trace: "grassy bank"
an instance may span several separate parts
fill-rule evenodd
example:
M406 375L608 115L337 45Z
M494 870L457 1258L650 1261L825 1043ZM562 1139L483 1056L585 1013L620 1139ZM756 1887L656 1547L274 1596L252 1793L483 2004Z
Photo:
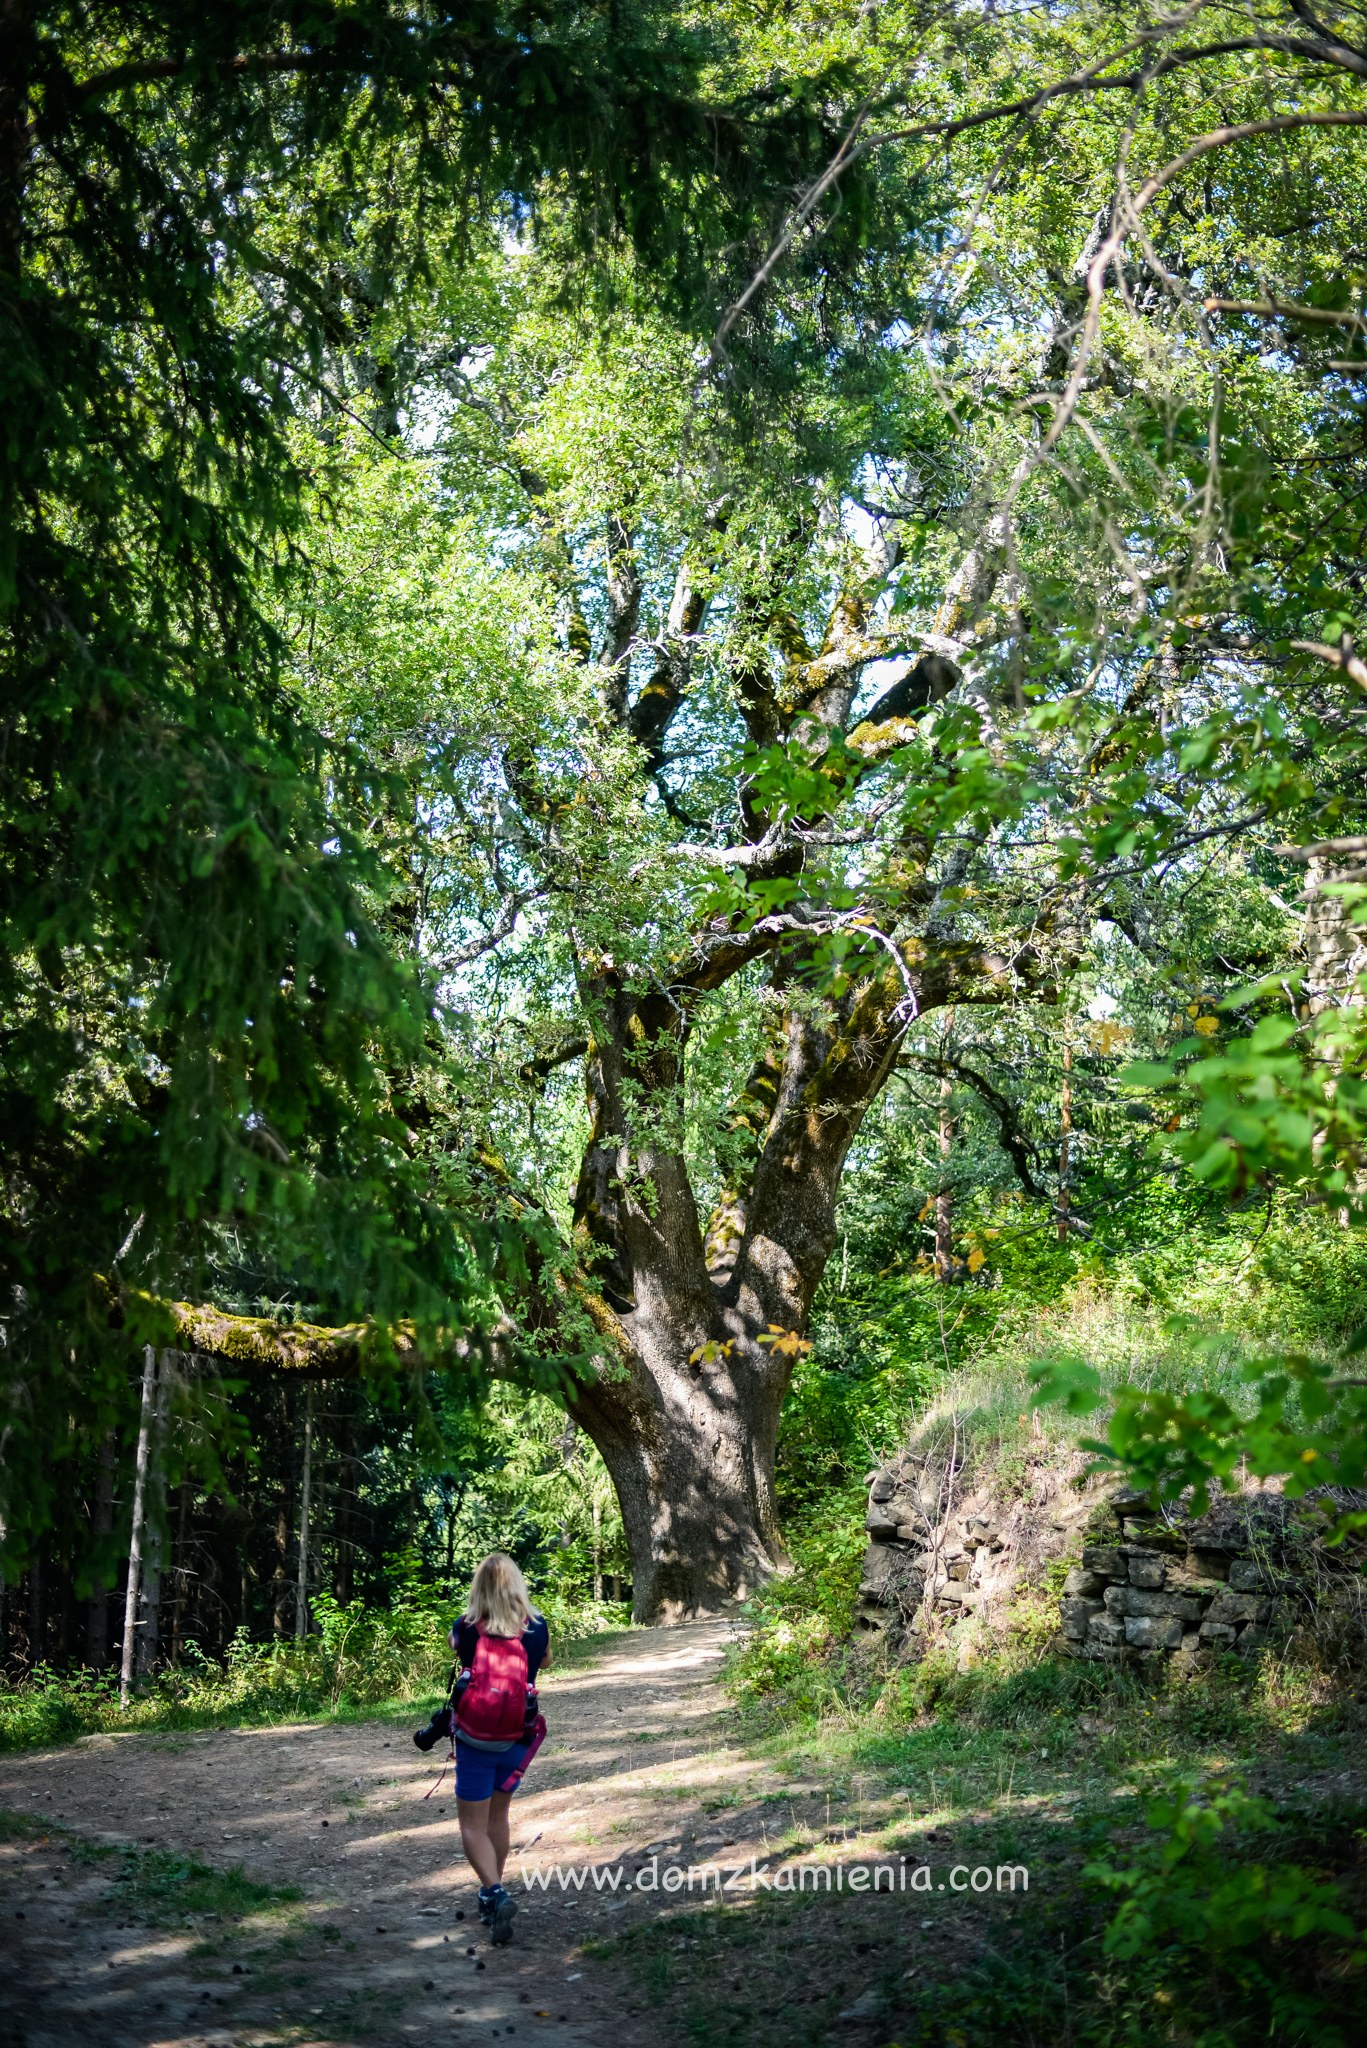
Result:
M776 1811L769 1840L773 1866L892 1861L911 1888L877 1896L825 1892L737 1897L674 1911L590 1950L638 1984L680 2039L709 2048L822 2048L837 2038L883 2048L1254 2048L1254 2043L1352 2048L1367 1987L1367 1766L1367 1711L1343 1678L1287 1658L1250 1669L1232 1659L1200 1680L1158 1695L1131 1680L1010 1646L961 1670L946 1655L897 1668L874 1648L826 1657L804 1708L795 1680L766 1696L747 1689L762 1642L739 1657L733 1678L746 1748L776 1766L795 1788L791 1814ZM1028 1870L1028 1885L975 1897L967 1875L1010 1866Z
M742 1740L794 1785L793 1824L770 1835L773 1857L812 1864L892 1858L926 1887L890 1896L757 1894L674 1911L596 1949L628 1973L697 2048L825 2048L835 2038L886 2048L1253 2048L1253 2043L1345 2048L1359 2039L1367 1976L1367 1685L1352 1643L1310 1631L1253 1666L1231 1657L1193 1681L1155 1691L1132 1676L1050 1655L1065 1559L1050 1564L999 1613L931 1633L913 1660L894 1638L851 1638L850 1619L864 1551L864 1490L847 1450L843 1486L789 1502L795 1570L752 1603L753 1632L728 1669ZM1173 1248L1168 1273L1074 1271L1048 1301L1011 1300L959 1363L861 1447L869 1465L905 1441L955 1457L1003 1502L1031 1500L1042 1476L1082 1484L1088 1461L1066 1414L1031 1407L1031 1368L1045 1355L1084 1358L1111 1389L1124 1383L1245 1398L1240 1361L1286 1344L1330 1354L1359 1309L1360 1250L1340 1234L1280 1221L1233 1259L1195 1243ZM1026 1865L1029 1889L983 1897L952 1890L951 1871Z

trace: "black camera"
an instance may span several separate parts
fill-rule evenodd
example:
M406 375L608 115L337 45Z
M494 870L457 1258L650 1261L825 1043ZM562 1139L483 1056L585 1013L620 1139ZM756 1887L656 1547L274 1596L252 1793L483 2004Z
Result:
M434 1712L428 1724L414 1732L413 1740L418 1749L425 1753L431 1750L440 1739L451 1737L453 1725L451 1707L447 1704Z

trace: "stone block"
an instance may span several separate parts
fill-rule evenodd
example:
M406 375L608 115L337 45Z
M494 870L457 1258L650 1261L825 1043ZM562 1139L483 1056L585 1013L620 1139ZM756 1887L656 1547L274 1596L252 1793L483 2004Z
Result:
M1223 1581L1229 1580L1230 1555L1226 1552L1194 1545L1187 1550L1186 1567L1188 1574L1194 1577Z
M1235 1641L1237 1632L1233 1625L1207 1620L1201 1624L1199 1632L1200 1640L1218 1649L1231 1648Z
M1128 1572L1128 1560L1126 1555L1119 1547L1101 1546L1086 1546L1082 1553L1082 1567L1109 1581L1124 1581Z
M1064 1596L1098 1599L1102 1597L1107 1582L1099 1575L1076 1566L1068 1573L1063 1589Z
M891 1499L895 1490L895 1482L891 1474L881 1473L873 1480L870 1492L870 1500L874 1503L884 1503Z
M1234 1558L1230 1563L1228 1583L1231 1590L1240 1593L1267 1593L1271 1588L1271 1575L1257 1560L1249 1558Z
M1174 1592L1151 1590L1123 1585L1110 1585L1103 1596L1107 1609L1115 1615L1175 1618L1190 1623L1199 1621L1205 1609L1204 1601Z
M1088 1628L1088 1640L1100 1646L1115 1647L1123 1643L1125 1639L1124 1623L1122 1619L1099 1611L1091 1621Z
M1179 1594L1184 1597L1208 1601L1225 1589L1223 1581L1191 1575L1183 1568L1169 1569L1165 1590Z
M1090 1625L1103 1611L1099 1602L1089 1599L1064 1597L1060 1603L1060 1627L1063 1634L1073 1638L1082 1638L1087 1634Z
M897 1546L884 1544L870 1544L865 1554L860 1589L861 1597L881 1598L895 1567L908 1555Z
M870 1508L865 1520L865 1529L874 1540L881 1542L890 1541L895 1538L898 1525L897 1517L884 1505L875 1503Z
M1269 1626L1279 1632L1289 1631L1297 1625L1302 1613L1301 1605L1294 1597L1282 1596L1273 1599L1270 1603Z
M1234 1625L1251 1622L1265 1624L1271 1615L1271 1601L1266 1596L1223 1590L1211 1602L1207 1617L1211 1622Z
M926 1548L928 1541L928 1532L924 1523L919 1521L904 1521L898 1521L896 1529L896 1539L921 1549Z
M1159 1555L1132 1552L1129 1559L1129 1583L1133 1586L1146 1589L1158 1589L1163 1586L1167 1569L1166 1560Z
M1181 1621L1175 1615L1128 1615L1123 1622L1126 1643L1133 1648L1146 1651L1175 1649L1181 1644L1183 1633Z
M948 1576L951 1580L960 1581L967 1580L971 1569L971 1558L965 1555L951 1560L947 1565Z
M1236 1647L1237 1654L1243 1657L1253 1657L1260 1653L1270 1642L1270 1631L1265 1627L1250 1623L1242 1629L1237 1638Z
M1128 1612L1135 1615L1166 1616L1175 1617L1190 1625L1200 1621L1206 1610L1206 1601L1178 1591L1152 1591L1134 1586L1129 1591Z

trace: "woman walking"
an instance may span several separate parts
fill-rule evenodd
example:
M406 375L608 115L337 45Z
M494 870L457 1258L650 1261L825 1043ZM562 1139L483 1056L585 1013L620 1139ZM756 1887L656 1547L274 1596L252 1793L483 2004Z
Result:
M509 1848L511 1799L546 1732L534 1685L538 1671L550 1667L549 1625L532 1607L521 1571L509 1556L495 1552L484 1559L474 1575L467 1607L449 1632L458 1667L450 1706L414 1737L420 1748L429 1748L441 1732L454 1735L458 1816L465 1856L479 1879L478 1912L496 1946L509 1942L516 1906L501 1883Z

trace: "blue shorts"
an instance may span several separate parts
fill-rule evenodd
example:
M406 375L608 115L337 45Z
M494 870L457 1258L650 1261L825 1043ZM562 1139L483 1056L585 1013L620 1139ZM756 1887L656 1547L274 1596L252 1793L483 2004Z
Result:
M506 1792L516 1790L517 1774L524 1763L530 1744L518 1743L499 1751L477 1750L457 1736L456 1743L456 1793L459 1800L482 1801L490 1798L495 1791Z

